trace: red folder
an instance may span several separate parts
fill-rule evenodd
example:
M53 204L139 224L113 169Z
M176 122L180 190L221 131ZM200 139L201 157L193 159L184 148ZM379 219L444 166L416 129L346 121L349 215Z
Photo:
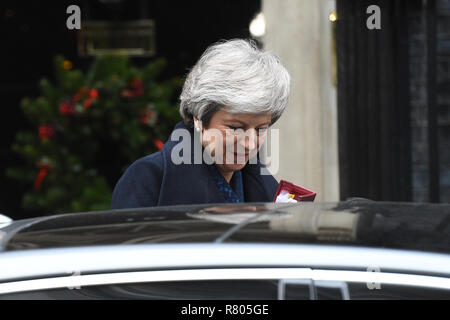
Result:
M302 201L314 201L316 194L316 192L307 189L299 186L293 183L283 180L281 180L278 186L277 190L273 199L274 203L280 192L284 190L293 195L294 195L293 199L299 202Z

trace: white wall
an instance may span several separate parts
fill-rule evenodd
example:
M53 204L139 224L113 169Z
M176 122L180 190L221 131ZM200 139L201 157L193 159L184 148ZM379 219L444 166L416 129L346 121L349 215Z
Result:
M278 180L284 179L295 183L318 192L316 201L335 201L339 199L338 155L337 138L337 113L336 88L333 83L332 44L332 23L329 19L329 15L334 9L334 0L262 0L262 6L266 24L266 33L262 40L265 49L273 52L278 55L290 73L292 81L290 102L284 114L272 128L280 128L280 166L278 172L274 174Z

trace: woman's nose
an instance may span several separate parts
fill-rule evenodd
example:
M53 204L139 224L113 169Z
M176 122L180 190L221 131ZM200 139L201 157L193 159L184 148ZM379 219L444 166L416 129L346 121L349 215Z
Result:
M239 143L246 148L244 149L250 151L257 147L257 137L256 130L254 129L248 129L240 140Z

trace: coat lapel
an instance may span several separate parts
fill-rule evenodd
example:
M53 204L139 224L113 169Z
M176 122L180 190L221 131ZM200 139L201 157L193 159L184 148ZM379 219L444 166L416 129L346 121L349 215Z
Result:
M174 164L171 159L171 154L173 147L182 141L173 141L169 139L163 147L162 151L163 155L164 170L158 205L196 204L213 203L221 203L226 201L221 195L211 175L209 166L205 163L197 164L194 163L194 134L192 129L189 129L181 122L176 125L175 129L184 129L189 131L190 144L191 148L191 164Z
M247 164L242 171L243 172L244 190L244 194L246 202L271 202L275 191L272 192L273 187L270 186L274 184L267 185L260 173L261 165L258 159L257 164ZM277 184L274 178L271 175L270 177L274 180L275 184Z

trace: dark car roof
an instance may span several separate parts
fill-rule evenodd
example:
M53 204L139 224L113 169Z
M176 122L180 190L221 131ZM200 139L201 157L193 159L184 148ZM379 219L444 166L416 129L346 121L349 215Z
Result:
M2 247L4 251L27 249L119 244L148 243L236 242L243 243L310 243L339 244L398 249L420 250L433 252L450 253L450 205L442 204L359 201L347 201L336 203L306 203L290 204L260 203L195 205L130 209L67 214L17 221L3 229Z

